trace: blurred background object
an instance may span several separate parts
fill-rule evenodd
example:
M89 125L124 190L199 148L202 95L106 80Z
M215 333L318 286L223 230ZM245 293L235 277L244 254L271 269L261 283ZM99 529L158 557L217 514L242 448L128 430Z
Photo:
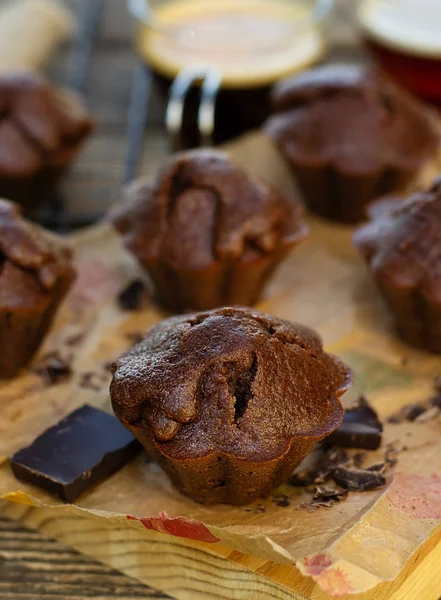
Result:
M416 94L429 101L441 104L441 4L439 0L361 0L358 12L358 18L365 43L373 58L379 65L400 83Z
M0 3L0 73L22 71L39 71L46 67L48 62L52 57L58 45L70 38L74 30L74 18L61 1L57 0L8 0Z
M281 78L294 73L318 61L325 53L326 47L324 27L333 4L332 0L220 0L211 3L204 0L129 0L129 9L137 21L136 46L142 61L151 67L158 87L162 92L165 102L173 80L177 77L172 89L172 104L167 115L167 126L176 139L178 148L187 148L210 142L221 143L261 124L269 114L269 93L272 85Z

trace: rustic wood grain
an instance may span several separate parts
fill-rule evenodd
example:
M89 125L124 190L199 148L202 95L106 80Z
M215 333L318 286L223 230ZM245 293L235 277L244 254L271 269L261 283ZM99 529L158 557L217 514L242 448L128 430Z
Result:
M164 594L153 590L71 549L52 539L48 538L5 517L0 516L0 600L42 600L48 598L55 600L79 599L120 600L157 600L169 598Z

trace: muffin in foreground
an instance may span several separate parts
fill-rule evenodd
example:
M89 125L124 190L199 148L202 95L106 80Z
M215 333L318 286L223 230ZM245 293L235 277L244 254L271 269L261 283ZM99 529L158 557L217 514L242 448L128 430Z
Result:
M28 363L40 345L52 322L58 308L75 277L75 272L72 266L72 253L70 248L62 239L23 219L19 207L12 203L0 199L0 377L4 378L13 376Z
M340 425L344 412L339 397L351 386L351 370L335 357L324 352L319 336L309 328L247 309L223 308L214 311L170 318L151 328L142 341L114 364L110 391L114 413L145 447L150 456L160 464L178 490L200 503L226 503L241 505L267 494L290 476L293 470L316 444Z
M307 229L301 218L301 207L293 201L272 190L263 183L250 177L233 164L224 152L211 150L198 150L175 155L152 181L140 180L127 189L124 202L114 210L110 217L115 227L123 236L125 245L151 276L160 303L172 312L183 312L187 310L205 310L229 304L252 305L257 301L265 284L290 249L306 236Z
M398 330L403 339L415 346L436 353L441 353L441 179L437 179L429 190L417 193L404 201L400 198L388 198L373 204L370 211L372 221L363 226L355 233L354 242L367 262L374 278L394 315Z
M328 219L351 223L364 220L366 206L375 198L407 187L437 155L440 141L439 124L433 112L376 71L351 65L332 65L315 69L281 82L274 90L273 101L275 114L265 125L266 132L277 144L293 169L307 205L312 212Z
M79 151L93 127L93 123L76 94L64 89L56 88L34 74L8 74L0 77L0 105L2 113L0 124L0 196L19 203L27 209L33 208L50 196L67 167Z

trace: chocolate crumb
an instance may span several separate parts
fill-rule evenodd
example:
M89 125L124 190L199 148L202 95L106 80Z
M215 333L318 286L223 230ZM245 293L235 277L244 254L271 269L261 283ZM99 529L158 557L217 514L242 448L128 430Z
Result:
M266 512L266 507L264 505L260 504L258 504L257 509L257 513L261 514Z
M97 392L101 391L107 381L107 375L104 379L103 374L104 373L86 372L81 374L79 384L81 388L86 389Z
M337 467L333 471L331 476L335 483L348 490L353 491L369 491L383 487L386 483L386 479L380 472L372 471L365 469L351 469L343 467Z
M46 385L55 385L63 382L69 379L73 373L71 364L73 359L73 355L62 356L59 351L54 351L43 356L39 362L31 369L42 378Z
M360 468L364 463L367 457L367 452L357 452L357 453L353 455L352 460L353 465L357 468Z
M296 510L306 509L308 512L312 512L320 508L331 508L333 505L346 499L348 495L349 490L345 489L330 489L318 486L315 489L313 497L310 502L303 503L296 507Z
M290 497L285 494L273 498L272 501L276 506L281 507L287 507L291 505Z
M136 311L148 305L148 296L146 288L143 281L139 279L136 279L128 284L118 295L117 299L119 307L124 311Z

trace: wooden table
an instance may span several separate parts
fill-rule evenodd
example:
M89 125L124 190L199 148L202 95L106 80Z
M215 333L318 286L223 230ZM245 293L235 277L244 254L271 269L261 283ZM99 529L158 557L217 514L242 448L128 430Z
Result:
M85 214L103 214L118 197L123 174L126 117L129 101L132 77L136 59L131 40L131 24L126 12L126 0L104 0L105 9L85 91L90 108L97 120L97 130L64 185L63 192L69 212L79 223ZM5 518L0 516L0 600L66 600L94 598L101 600L148 600L168 598L163 593L155 591L60 544ZM141 164L142 174L152 173L168 154L168 143L162 127L164 108L154 92L150 109L149 122ZM350 20L351 0L339 0L331 33L333 44L331 58L359 60L361 55ZM63 83L69 70L69 48L60 51L49 71L50 78ZM99 0L67 0L74 10L80 14L86 3Z

